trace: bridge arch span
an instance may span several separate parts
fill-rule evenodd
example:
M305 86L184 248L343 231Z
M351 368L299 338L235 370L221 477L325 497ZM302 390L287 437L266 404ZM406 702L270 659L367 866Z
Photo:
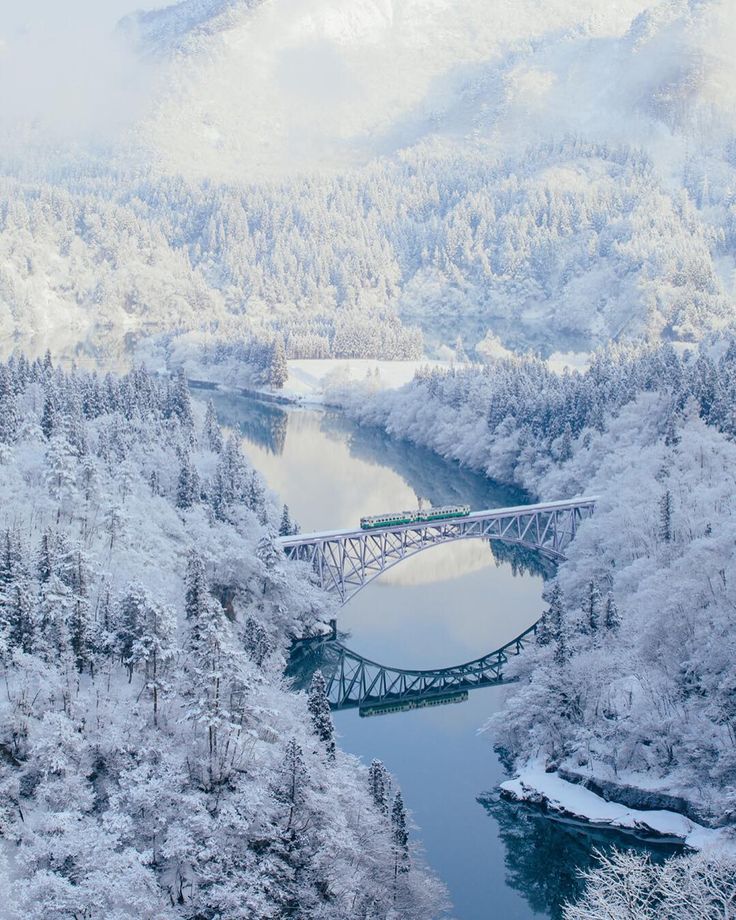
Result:
M563 501L473 512L466 517L399 525L372 530L338 530L282 537L278 541L288 558L310 563L322 589L338 596L343 605L373 580L394 566L430 547L467 539L481 539L525 547L557 562L563 560L565 550L574 537L581 521L592 514L596 500L593 496Z
M433 546L465 539L483 539L521 546L540 553L554 562L561 562L582 521L593 513L597 499L593 496L564 501L474 512L467 517L403 525L377 530L341 530L291 536L278 539L288 558L308 562L325 590L337 595L343 605L374 579L401 562ZM460 699L469 690L504 682L503 668L510 656L519 654L536 631L536 623L505 645L473 661L441 669L405 669L381 665L352 651L334 638L319 637L300 640L294 646L290 668L294 674L316 648L322 656L321 668L325 674L330 705L335 709L358 707L364 713L374 706L377 711Z

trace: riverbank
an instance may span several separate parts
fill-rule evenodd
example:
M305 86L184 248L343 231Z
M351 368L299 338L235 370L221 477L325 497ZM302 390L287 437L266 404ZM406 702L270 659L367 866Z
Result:
M215 389L272 402L287 404L318 406L325 405L340 405L344 397L355 392L356 385L369 396L384 390L397 389L410 382L420 368L448 369L451 365L447 362L426 360L416 361L398 361L367 359L297 359L288 361L288 378L284 386L278 389L253 382L250 369L243 365L203 363L191 357L180 363L191 386L202 389Z
M728 848L736 854L736 839L728 829L707 827L678 812L665 809L642 809L632 808L615 801L609 801L580 784L567 781L555 772L546 772L541 765L528 765L513 779L502 782L500 786L502 796L507 799L536 805L552 816L572 821L598 829L606 829L626 832L643 839L682 844L691 850L701 850L715 846Z

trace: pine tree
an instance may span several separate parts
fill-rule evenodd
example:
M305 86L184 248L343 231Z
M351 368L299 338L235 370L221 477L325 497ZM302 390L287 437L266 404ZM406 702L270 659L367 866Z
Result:
M54 571L53 535L47 529L42 536L37 567L39 580L42 584L48 582Z
M573 433L569 421L564 428L559 449L559 458L560 462L566 462L572 457L573 451Z
M209 593L203 558L193 549L188 557L185 581L185 613L187 620L191 621L192 627L195 631L206 615L209 599Z
M395 795L391 815L391 828L392 846L394 857L394 877L396 878L399 874L408 872L410 868L407 821L407 817L400 790Z
M549 605L538 622L536 630L536 641L539 646L547 646L553 639L553 624L559 620L559 613L558 609L561 604L561 590L556 581L549 593Z
M13 388L9 373L0 365L0 444L11 444L16 439L20 425L20 418L18 408L17 397Z
M46 478L51 496L58 502L57 518L58 525L64 506L69 505L74 494L76 482L75 469L75 461L67 441L63 436L53 436L50 441L46 453Z
M70 590L57 575L53 574L47 583L42 584L38 599L35 633L35 644L44 660L51 662L66 661L70 647L68 623L71 617L71 610L74 598Z
M29 654L33 649L34 630L33 609L33 600L30 586L25 579L19 579L13 586L8 612L9 641L12 646L19 648Z
M672 541L673 534L672 529L672 494L668 488L660 498L659 507L660 514L659 527L659 536L662 541L668 543Z
M368 781L370 794L377 809L388 819L389 813L391 790L391 778L389 773L383 764L380 760L374 759L371 764L368 771Z
M87 665L92 665L93 659L93 648L94 630L88 600L82 596L76 596L73 601L69 618L68 629L71 648L74 658L75 666L80 674Z
M566 663L568 656L568 646L567 627L565 614L564 601L561 589L555 583L550 596L550 604L548 612L548 624L551 641L554 645L553 657L556 664L561 666Z
M195 751L192 762L199 773L203 788L210 791L227 781L237 760L237 752L241 749L242 725L245 714L244 701L247 689L238 651L234 646L228 620L220 603L208 595L198 613L188 618L181 688L187 703L187 719L194 729ZM193 598L188 596L188 608L194 605Z
M591 633L595 633L598 628L600 616L600 612L601 596L600 591L595 580L590 580L588 587L588 594L584 608L587 619L587 626Z
M168 662L173 658L175 650L176 619L174 611L170 607L157 603L144 595L145 601L140 611L136 625L136 636L132 646L129 660L132 667L145 666L146 690L151 694L154 726L158 725L159 696L168 686L163 678L163 670Z
M620 616L612 594L609 593L606 600L605 609L605 615L604 622L606 630L616 633L620 626Z
M177 418L184 429L186 429L192 436L194 429L194 422L191 401L191 397L186 377L182 367L176 373L173 386L171 392L169 411L170 416Z
M19 574L21 555L20 545L17 536L10 529L6 529L3 534L0 550L0 603L15 581Z
M58 412L55 394L48 388L45 394L44 403L41 420L41 429L45 438L49 440L56 431L58 427Z
M272 651L270 642L265 627L250 615L245 621L243 637L244 645L246 652L253 662L259 667L261 667Z
M303 752L296 739L292 738L287 744L283 761L273 789L275 798L287 806L289 810L287 828L292 825L296 810L304 803L304 789L308 775L304 761Z
M221 430L212 400L208 401L203 428L203 444L210 450L216 453L221 453L223 446L223 439Z
M329 700L327 696L325 681L321 671L317 670L313 675L308 694L308 708L312 722L313 731L324 744L329 760L335 760L335 746L334 727Z
M270 386L276 389L281 389L288 379L288 366L287 364L283 337L279 335L274 341L271 354L268 370L268 377L267 381Z
M193 464L189 455L185 454L182 463L178 480L177 491L177 498L176 503L178 508L185 510L193 506L198 500L200 496L200 485L199 476L196 469Z
M290 517L288 505L284 504L282 514L279 530L279 536L289 536L292 532L292 523Z

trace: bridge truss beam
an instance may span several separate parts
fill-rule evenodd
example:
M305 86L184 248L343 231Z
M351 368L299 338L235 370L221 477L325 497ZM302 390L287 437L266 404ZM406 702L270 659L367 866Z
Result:
M567 547L575 536L580 522L594 512L595 498L581 498L567 501L474 512L463 518L417 523L373 530L338 531L299 535L281 538L279 542L288 558L307 563L312 567L318 583L324 590L337 595L343 605L373 579L403 560L433 546L465 539L495 540L528 548L556 561L562 560Z

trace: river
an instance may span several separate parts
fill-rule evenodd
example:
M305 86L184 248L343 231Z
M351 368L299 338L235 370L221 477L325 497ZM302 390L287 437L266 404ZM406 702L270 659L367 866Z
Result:
M526 920L533 917L559 918L561 904L578 890L577 869L591 864L592 847L628 843L627 839L598 838L574 826L553 822L532 809L500 801L494 790L505 774L493 747L492 731L478 731L502 707L504 695L514 692L513 685L476 690L465 703L364 719L353 709L334 714L341 747L368 762L380 758L395 776L415 822L414 839L421 842L424 859L447 885L457 920ZM528 500L520 491L501 486L415 446L389 438L381 432L356 426L338 412L275 405L228 394L199 392L199 398L213 398L221 422L242 432L245 453L288 507L303 531L355 526L361 515L414 507L420 498L434 504L465 502L475 509L521 504ZM339 629L348 633L347 647L383 664L415 668L447 666L475 658L516 636L538 618L542 605L543 570L530 559L495 559L487 543L471 541L432 548L408 560L367 586L340 612ZM653 854L660 858L670 851L658 846Z

